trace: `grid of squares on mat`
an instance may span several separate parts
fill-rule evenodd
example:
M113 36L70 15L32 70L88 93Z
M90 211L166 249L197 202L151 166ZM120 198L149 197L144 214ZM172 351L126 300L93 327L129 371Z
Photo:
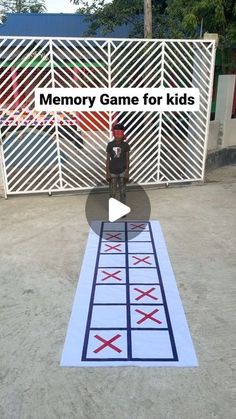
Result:
M178 357L167 306L164 288L158 265L158 251L156 251L150 222L125 222L107 223L102 223L93 283L82 357L83 361L128 360L133 361L137 360L150 361L177 361Z

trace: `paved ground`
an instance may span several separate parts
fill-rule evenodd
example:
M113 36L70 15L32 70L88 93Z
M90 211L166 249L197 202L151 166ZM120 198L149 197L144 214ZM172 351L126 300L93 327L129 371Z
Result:
M1 300L0 311L1 338L0 353L0 419L7 419L74 419L197 419L220 418L234 419L236 415L235 399L235 304L236 246L236 166L220 168L208 175L209 183L204 185L148 191L152 206L152 219L159 219L162 225L183 304L200 364L198 368L83 368L60 368L59 363L76 287L88 231L84 210L86 196L40 197L16 197L0 201L0 296Z

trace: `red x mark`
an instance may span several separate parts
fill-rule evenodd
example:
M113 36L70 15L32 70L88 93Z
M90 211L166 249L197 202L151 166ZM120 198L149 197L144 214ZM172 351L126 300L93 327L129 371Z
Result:
M137 312L142 315L145 316L138 321L137 320L137 324L141 324L142 323L148 319L153 320L153 321L159 323L157 324L161 324L162 322L152 316L155 314L160 310L156 309L154 310L150 313L146 313L138 309L134 310Z
M132 224L130 225L134 227L131 228L131 230L135 230L136 228L145 229L146 225L142 223L143 224Z
M110 278L112 278L116 279L120 281L122 281L122 279L116 276L116 275L120 273L121 271L119 270L112 274L105 271L103 271L101 272L107 275L107 276L103 278L102 277L102 281L104 281Z
M117 237L120 236L121 233L112 234L114 233L110 234L112 233L106 233L107 235L106 239L108 240L115 239L113 238L120 240L121 240L121 237Z
M137 260L137 262L136 262L132 265L136 265L142 262L146 263L147 264L152 265L151 263L146 260L150 258L150 256L147 256L143 258L135 257L137 256L131 256Z
M100 352L102 350L107 347L109 347L115 351L119 353L123 351L116 346L111 343L115 341L122 336L119 334L118 334L112 338L108 340L106 340L98 335L95 335L94 337L104 343L102 345L92 352L96 353Z
M113 250L117 250L115 251L121 252L121 249L118 249L119 246L121 246L121 244L118 244L113 246L106 244L104 245L108 247L106 251L105 249L106 252Z
M158 300L159 299L154 296L149 294L152 293L156 288L154 287L146 291L141 290L137 288L135 288L133 289L137 291L142 294L137 297L134 299L138 301L139 300L146 296L149 297L154 300Z

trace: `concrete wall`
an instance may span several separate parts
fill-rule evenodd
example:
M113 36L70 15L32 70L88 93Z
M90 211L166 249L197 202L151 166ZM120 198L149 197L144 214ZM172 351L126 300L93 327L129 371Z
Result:
M221 137L221 147L223 148L231 146L236 145L236 135L235 137L236 119L231 119L232 112L234 93L235 87L236 75L219 75L217 94L216 109L215 116L215 120L220 123Z
M210 121L209 134L208 139L207 150L209 151L214 150L220 148L221 140L220 141L221 126L219 121Z
M236 146L236 119L232 119L228 122L227 133L227 138L228 146Z
M220 150L227 147L236 146L236 119L231 119L232 111L234 94L236 78L236 75L221 75L219 77L217 93L215 120L210 122L209 134L208 143L208 150L211 151L216 150Z

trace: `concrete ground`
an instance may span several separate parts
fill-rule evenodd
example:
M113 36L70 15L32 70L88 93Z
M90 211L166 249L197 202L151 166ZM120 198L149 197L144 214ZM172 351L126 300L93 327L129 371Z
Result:
M198 419L223 418L232 419L236 418L235 369L235 342L236 216L236 165L215 170L207 176L208 181L205 185L153 190L148 191L152 206L151 219L157 219L161 221L171 260L199 362L199 368L140 368L136 367L92 368L60 368L59 363L78 279L79 272L88 232L88 227L84 212L86 196L64 196L56 197L40 196L12 197L7 200L0 199L0 294L1 298L0 313L0 419L7 419L167 419Z

